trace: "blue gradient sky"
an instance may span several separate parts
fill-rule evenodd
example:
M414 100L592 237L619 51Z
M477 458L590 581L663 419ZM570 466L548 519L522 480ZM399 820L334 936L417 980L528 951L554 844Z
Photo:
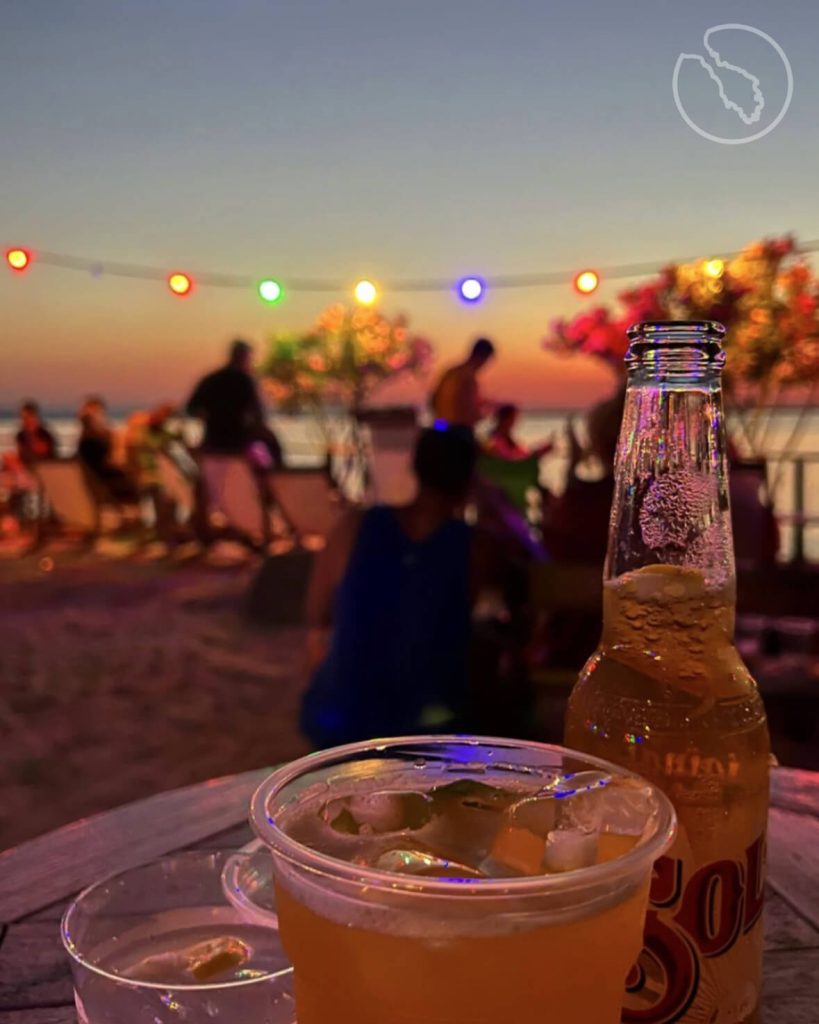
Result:
M0 241L100 258L240 273L375 279L525 272L655 259L736 248L755 236L794 230L803 238L819 238L819 77L815 55L819 7L813 0L794 0L773 10L764 0L734 2L454 0L298 0L72 0L6 0L0 7L1 150ZM202 289L187 301L174 300L161 285L35 267L25 277L0 272L1 403L25 393L65 405L96 389L117 403L183 397L193 376L219 358L226 339L240 333L261 342L272 330L308 325L322 306L322 297L294 295L273 310L241 291ZM477 332L495 337L503 353L489 383L493 393L539 405L580 401L606 389L607 376L593 367L549 359L538 347L552 317L574 312L582 304L567 287L496 293L475 309L462 306L449 294L384 296L383 309L409 312L413 327L434 341L442 358L454 357ZM670 76L680 51L701 52L704 29L731 20L753 25L776 37L790 58L796 82L791 109L774 133L747 146L708 143L685 126L674 108ZM762 79L770 109L778 108L785 81L772 51L746 37L737 47L727 41L722 55L752 68ZM686 98L712 131L725 127L712 82L688 69ZM598 293L606 300L623 285L617 281ZM748 83L736 81L738 103Z

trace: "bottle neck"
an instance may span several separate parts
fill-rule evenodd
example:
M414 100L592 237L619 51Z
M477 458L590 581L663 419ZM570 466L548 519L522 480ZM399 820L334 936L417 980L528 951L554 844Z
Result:
M701 574L708 590L726 590L733 596L735 576L728 489L727 449L724 428L720 377L721 361L703 345L682 344L659 347L639 339L630 346L629 379L615 465L616 482L604 579L615 580L627 573L653 565L671 566Z

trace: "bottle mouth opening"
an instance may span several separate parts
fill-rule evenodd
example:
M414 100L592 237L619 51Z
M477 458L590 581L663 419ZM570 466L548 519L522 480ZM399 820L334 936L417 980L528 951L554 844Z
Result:
M642 321L628 328L629 348L624 360L628 366L653 366L659 369L682 371L708 366L721 367L726 359L722 343L726 332L725 326L717 321L699 320Z
M652 341L656 343L685 341L689 342L704 341L721 342L725 335L725 326L717 321L644 321L640 324L635 324L626 332L630 341Z

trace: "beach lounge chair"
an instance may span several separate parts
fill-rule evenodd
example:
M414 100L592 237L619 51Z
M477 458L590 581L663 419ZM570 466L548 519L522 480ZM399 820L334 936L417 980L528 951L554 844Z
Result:
M331 533L339 518L343 505L332 487L326 469L295 469L274 472L269 477L272 495L284 519L299 540L309 537L327 537Z
M101 531L101 500L89 477L88 471L78 459L40 461L33 465L32 472L39 486L46 505L60 526L73 531L77 531L89 538L95 538ZM43 519L37 540L43 539L46 523Z
M200 500L203 504L199 519L207 540L232 535L255 548L266 547L271 537L270 500L263 483L253 472L247 460L240 456L207 454L200 453L197 458L200 471Z
M185 475L173 458L164 452L157 452L157 462L161 487L163 492L174 504L178 521L183 524L190 520L195 508L196 494L194 482Z
M369 502L381 504L403 504L413 500L417 487L412 467L413 452L418 432L417 415L415 409L410 407L400 407L392 409L369 410L359 415L369 432L369 482L367 497Z

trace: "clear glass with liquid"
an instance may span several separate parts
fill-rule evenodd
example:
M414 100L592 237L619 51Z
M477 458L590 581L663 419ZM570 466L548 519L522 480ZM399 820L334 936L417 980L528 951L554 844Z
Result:
M220 880L228 854L208 852L180 853L95 884L80 895L67 910L62 923L62 940L71 960L79 1024L209 1024L217 1020L229 1024L294 1024L294 1007L291 989L291 969L273 929L246 922L224 899Z

